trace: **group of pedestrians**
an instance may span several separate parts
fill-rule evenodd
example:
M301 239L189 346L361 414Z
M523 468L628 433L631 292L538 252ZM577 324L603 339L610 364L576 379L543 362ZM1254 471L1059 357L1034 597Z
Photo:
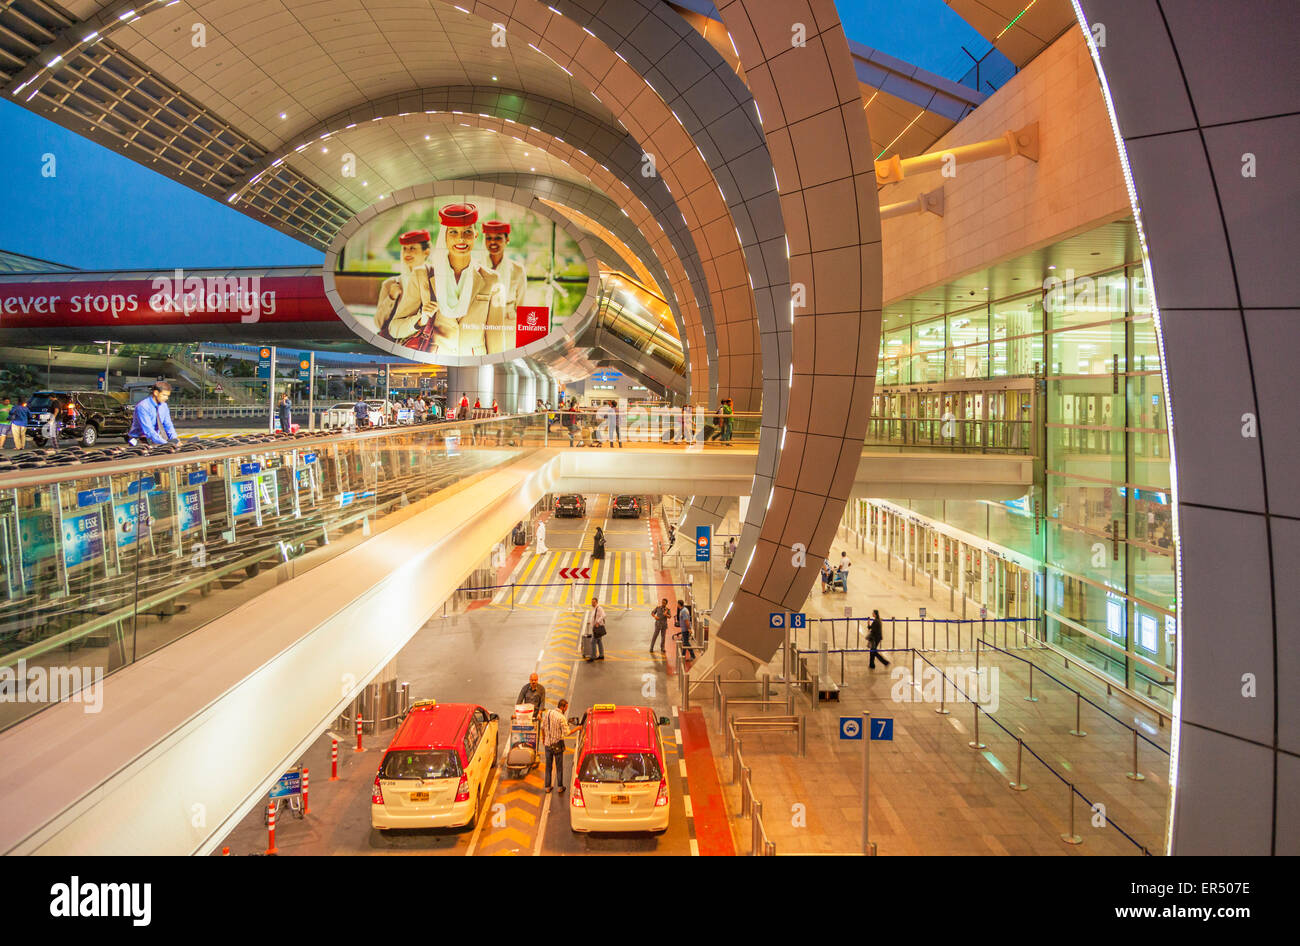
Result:
M821 589L823 593L837 590L848 591L848 575L852 564L846 552L842 552L840 561L833 567L828 557L824 561L821 570Z
M670 614L673 618L674 625L680 629L679 634L673 635L674 639L679 639L685 652L694 660L695 654L690 637L693 624L693 618L690 607L682 599L677 599L675 612L670 606L668 598L661 598L659 605L650 612L654 622L654 630L649 649L652 654L658 641L660 653L666 654L667 627Z
M26 444L27 425L30 418L30 414L25 397L18 396L16 404L12 403L11 398L5 397L0 404L0 449L4 448L8 438L12 436L14 447L18 451L24 448Z

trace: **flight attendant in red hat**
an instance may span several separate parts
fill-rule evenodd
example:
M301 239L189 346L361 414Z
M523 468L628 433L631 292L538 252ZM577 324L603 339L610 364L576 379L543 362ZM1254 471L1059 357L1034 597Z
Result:
M472 261L472 254L478 238L478 209L473 203L448 204L439 210L441 229L432 257L435 294L438 304L429 346L418 350L455 355L482 355L487 353L486 330L489 324L501 324L504 320L504 304L497 288L499 275ZM456 330L455 345L450 338L452 325Z
M488 253L487 268L498 275L503 307L503 319L497 323L489 322L486 341L488 353L500 352L514 347L515 314L518 306L524 304L527 281L525 269L521 263L505 256L505 250L510 241L511 226L507 221L491 220L483 224L484 243Z
M433 273L428 261L430 250L430 233L426 230L414 230L402 234L398 239L401 256L401 275L386 280L381 287L375 315L375 329L381 338L407 344L431 323L438 311L433 286Z

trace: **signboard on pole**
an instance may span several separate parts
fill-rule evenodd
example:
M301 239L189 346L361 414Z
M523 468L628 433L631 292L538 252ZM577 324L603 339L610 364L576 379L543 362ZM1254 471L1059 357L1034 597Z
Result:
M271 349L268 347L263 347L259 349L256 377L263 379L271 379Z
M311 380L311 360L307 354L301 354L298 363L299 371L298 375L300 382L305 384L309 384Z
M894 719L886 717L872 717L870 728L870 741L893 741L893 729Z
M854 716L841 716L839 722L839 738L842 740L853 740L858 741L862 739L862 729L861 718Z
M707 562L711 561L711 527L706 525L697 526L696 533L696 562Z

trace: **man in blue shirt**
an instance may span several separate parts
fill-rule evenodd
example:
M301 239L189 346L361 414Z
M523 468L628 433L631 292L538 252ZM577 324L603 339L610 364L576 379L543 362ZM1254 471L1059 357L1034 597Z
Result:
M369 417L369 406L363 398L360 398L354 406L354 410L356 419L356 427L359 429L369 426L368 415Z
M13 437L15 450L22 450L25 446L27 427L30 417L30 412L26 404L26 399L20 396L17 400L17 405L12 407L9 416L10 431Z
M149 397L142 400L135 406L132 424L128 433L129 441L134 447L142 438L154 444L165 444L178 438L170 417L169 410L166 403L171 393L170 385L164 381L158 381L151 388Z

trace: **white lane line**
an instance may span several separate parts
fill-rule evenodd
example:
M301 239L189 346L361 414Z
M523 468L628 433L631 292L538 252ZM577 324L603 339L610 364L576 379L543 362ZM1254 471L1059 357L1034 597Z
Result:
M501 757L498 761L492 780L487 793L487 811L480 810L469 846L466 851L466 856L472 856L476 848L484 823L491 815L492 805L499 779L505 753Z
M546 793L545 800L542 810L541 817L539 818L537 831L533 848L531 852L531 856L539 856L551 805L552 798L554 797L552 793Z
M686 763L684 758L678 758L679 766L679 773L682 778L687 778L687 772Z
M689 839L690 852L691 856L699 856L699 850L697 840L693 838Z
M674 728L674 738L680 748L681 745L681 738L680 729Z
M686 818L693 818L693 810L691 800L689 795L683 795L683 801Z

